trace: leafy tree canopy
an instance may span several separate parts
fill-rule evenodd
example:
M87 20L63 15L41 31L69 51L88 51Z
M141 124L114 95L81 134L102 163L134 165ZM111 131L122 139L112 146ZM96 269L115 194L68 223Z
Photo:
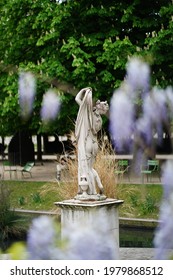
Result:
M22 126L27 126L35 133L44 131L40 119L39 112L43 94L50 87L56 87L61 95L63 103L60 114L55 123L51 125L51 130L61 134L68 132L73 129L77 111L77 107L73 97L80 88L88 86L92 87L95 98L105 99L109 101L115 88L119 86L125 75L125 68L128 58L135 54L143 57L151 64L153 73L153 83L164 87L172 83L173 75L172 43L173 25L172 17L173 11L172 1L165 0L149 1L133 0L130 4L128 0L117 1L97 0L93 1L77 0L58 1L42 0L1 0L0 9L0 72L0 102L1 106L0 113L1 118L0 125L1 135L10 134ZM21 70L32 71L37 76L37 94L32 118L27 123L22 123L19 116L18 93L18 74Z

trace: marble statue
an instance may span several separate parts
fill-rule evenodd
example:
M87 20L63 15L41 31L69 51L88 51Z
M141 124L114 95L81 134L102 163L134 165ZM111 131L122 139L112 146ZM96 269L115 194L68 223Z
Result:
M75 129L75 133L78 149L78 193L76 197L78 199L92 199L94 200L106 198L104 194L104 189L98 174L96 170L93 167L96 157L98 151L97 132L101 129L102 125L102 120L101 115L108 113L109 107L107 101L102 102L99 100L97 101L95 106L93 106L92 93L92 89L88 87L80 90L75 99L79 106ZM96 186L98 187L99 193L97 194Z

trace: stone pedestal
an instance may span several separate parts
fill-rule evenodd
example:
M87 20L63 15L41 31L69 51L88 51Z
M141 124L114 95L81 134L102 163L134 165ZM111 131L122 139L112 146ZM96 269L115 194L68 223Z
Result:
M114 238L115 242L113 245L117 253L119 250L119 219L118 208L123 202L123 200L119 200L107 198L108 199L106 199L102 201L82 201L74 199L62 201L63 202L55 202L55 206L56 205L61 208L61 227L62 237L63 235L63 231L66 226L71 224L75 226L75 225L79 227L80 220L81 222L85 221L85 223L89 225L93 225L97 219L103 218L107 221L109 226L108 231L110 231ZM102 224L100 224L101 228Z

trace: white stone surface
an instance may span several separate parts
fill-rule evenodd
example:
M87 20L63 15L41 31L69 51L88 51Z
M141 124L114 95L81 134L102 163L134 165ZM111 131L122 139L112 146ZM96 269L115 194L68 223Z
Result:
M121 200L111 199L107 198L106 200L102 201L78 201L74 199L60 202L55 202L56 205L61 208L61 226L62 236L63 238L63 233L65 228L69 225L72 225L78 227L80 231L80 225L79 227L81 221L81 226L83 222L84 222L89 225L93 225L97 220L102 219L106 220L108 225L108 229L109 234L112 234L115 241L116 242L112 245L116 247L115 248L116 252L119 251L119 214L118 207L124 202ZM100 224L100 227L102 227L102 224Z
M82 195L81 199L88 195L97 195L96 185L99 189L100 194L103 194L104 188L102 184L99 176L97 172L94 168L94 163L98 152L98 148L97 133L101 130L102 124L102 120L101 116L107 114L109 107L107 101L102 102L99 100L97 101L95 106L93 106L92 93L92 89L88 87L89 88L84 88L79 91L75 99L79 106L79 109L76 121L75 128L75 135L78 148L78 194Z

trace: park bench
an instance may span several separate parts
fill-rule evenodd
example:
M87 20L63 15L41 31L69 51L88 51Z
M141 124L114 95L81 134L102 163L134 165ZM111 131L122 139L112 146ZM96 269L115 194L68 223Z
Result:
M34 162L27 162L24 166L21 171L22 176L24 177L24 173L29 173L32 178L32 174L31 171L34 165Z
M144 177L146 174L147 180L147 182L149 182L149 178L151 183L152 179L152 178L155 173L159 178L160 181L160 171L159 160L147 160L147 164L142 166L141 170L142 180L142 184L144 181Z

